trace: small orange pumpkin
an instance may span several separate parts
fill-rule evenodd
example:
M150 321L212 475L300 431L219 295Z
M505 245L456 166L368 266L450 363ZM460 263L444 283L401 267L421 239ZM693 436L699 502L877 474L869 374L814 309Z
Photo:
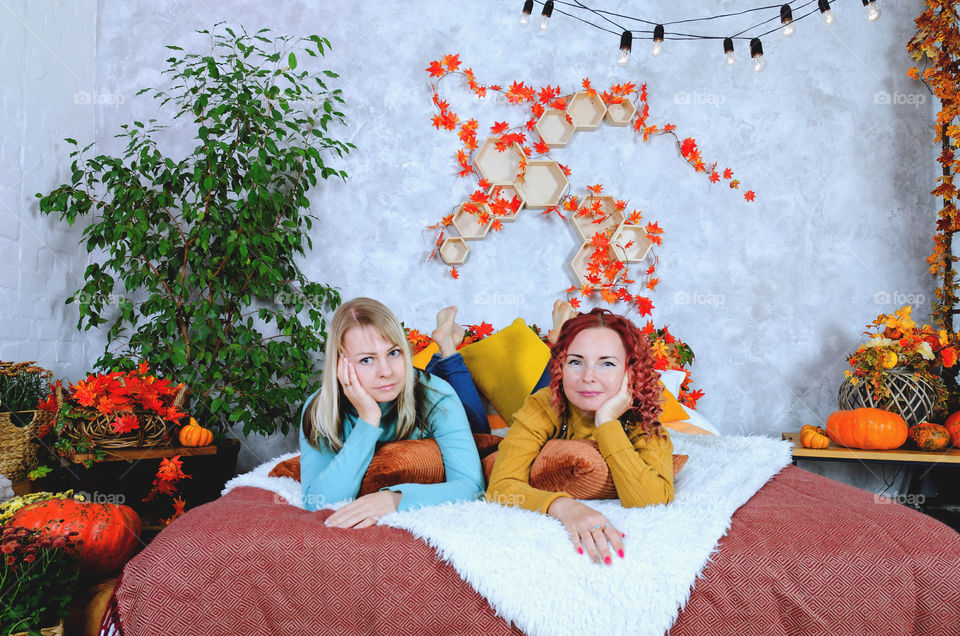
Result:
M908 428L902 417L895 413L874 408L860 408L849 410L838 410L828 416L826 424L826 431L831 440L838 445L854 448L874 450L894 449L903 445L907 438Z
M801 435L800 439L801 443L805 448L818 449L827 448L830 443L830 439L822 428L811 425L805 425L801 430Z
M213 440L213 434L211 430L200 426L194 418L190 417L189 423L180 430L179 437L179 441L182 446L193 447L205 446L210 444Z

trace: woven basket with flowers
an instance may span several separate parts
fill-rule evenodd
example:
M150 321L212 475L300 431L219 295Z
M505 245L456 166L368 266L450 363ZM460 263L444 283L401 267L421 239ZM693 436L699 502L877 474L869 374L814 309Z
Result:
M182 411L187 391L184 384L176 384L167 378L158 378L150 374L148 365L142 362L135 370L92 375L67 387L58 382L49 400L41 404L41 408L56 413L54 428L58 438L54 446L61 455L68 456L76 453L93 452L97 449L115 449L159 446L171 443L175 425L187 414Z
M49 394L48 381L53 374L46 369L36 366L34 362L13 363L0 361L0 474L15 478L28 471L36 459L37 451L36 440L43 428L51 423L53 418L51 414L38 408L38 403Z
M949 368L957 363L956 344L946 330L935 331L930 325L917 326L911 316L913 306L907 305L891 314L880 314L865 333L870 338L847 358L852 370L847 370L838 394L838 404L841 409L873 407L898 413L911 425L927 420L933 414L944 410L946 403L946 390L939 376L940 367Z

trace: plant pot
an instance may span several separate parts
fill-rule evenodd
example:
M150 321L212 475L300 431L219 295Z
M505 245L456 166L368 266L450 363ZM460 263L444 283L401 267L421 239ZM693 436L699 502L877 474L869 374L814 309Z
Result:
M23 411L19 412L0 412L0 473L14 479L29 470L36 456L36 447L34 443L37 431L43 424L51 422L53 418L52 414L46 411ZM17 425L15 421L26 421L26 425Z
M868 382L862 380L856 384L851 383L849 378L845 379L838 392L838 408L846 410L867 407L877 408L897 413L911 426L927 420L933 411L936 400L936 390L926 381L918 377L911 370L894 368L883 372L885 383L892 393L892 397L883 401L875 401L871 387Z

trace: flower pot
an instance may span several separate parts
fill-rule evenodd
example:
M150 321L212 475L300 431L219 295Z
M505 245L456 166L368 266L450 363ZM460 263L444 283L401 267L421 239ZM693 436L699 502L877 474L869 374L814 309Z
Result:
M892 396L882 401L875 400L872 388L869 383L863 380L854 385L848 378L842 383L838 393L838 408L846 410L867 407L877 408L897 413L911 426L927 420L932 412L936 401L936 390L926 381L918 377L909 369L896 368L883 372L885 385L890 389Z
M0 474L13 478L17 477L29 469L36 456L36 447L34 443L37 432L43 424L51 422L53 418L52 414L46 411L22 411L20 412L0 412ZM26 422L18 426L17 422Z

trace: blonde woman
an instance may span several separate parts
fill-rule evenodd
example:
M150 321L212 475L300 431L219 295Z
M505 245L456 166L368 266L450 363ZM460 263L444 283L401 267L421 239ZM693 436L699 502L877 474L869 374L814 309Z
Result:
M414 369L402 325L386 306L370 298L356 298L338 307L331 321L326 351L326 368L320 390L307 399L300 421L301 479L305 508L315 511L325 504L355 497L378 444L395 440L435 438L442 456L446 481L436 484L399 484L356 498L329 516L326 525L344 528L362 528L374 525L381 516L397 511L456 501L480 499L484 491L483 477L478 454L460 399L448 383L438 377Z

